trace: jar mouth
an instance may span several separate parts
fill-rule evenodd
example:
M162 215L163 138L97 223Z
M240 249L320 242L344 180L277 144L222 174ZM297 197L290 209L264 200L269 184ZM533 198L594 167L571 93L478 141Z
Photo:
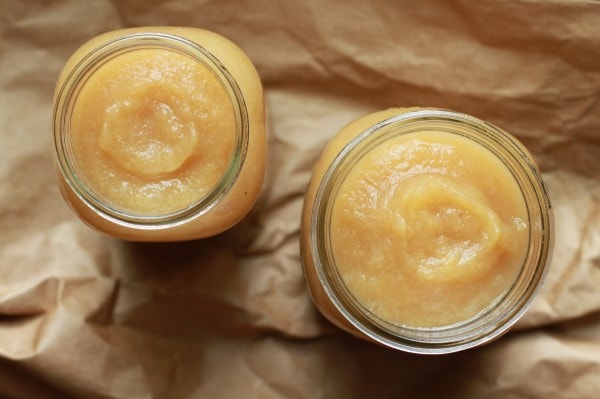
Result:
M318 188L311 217L311 227L310 237L312 256L318 278L327 296L343 317L360 332L375 341L389 347L415 353L432 354L450 353L481 345L494 339L508 330L526 311L537 294L546 275L553 246L553 214L548 194L538 169L525 149L509 135L495 126L468 115L440 109L421 109L396 115L371 126L346 145L334 159L326 171ZM529 218L529 244L521 270L516 280L507 293L500 297L476 315L460 322L436 327L417 327L393 324L372 313L356 299L344 282L335 264L331 239L331 220L332 208L341 186L351 170L364 155L390 138L424 130L433 130L458 134L474 141L489 150L505 164L511 172L522 192Z
M67 77L57 93L53 118L54 141L56 162L67 184L84 204L98 215L116 224L148 229L169 227L183 223L208 212L227 194L236 181L244 163L248 147L249 135L249 124L247 108L241 90L232 75L213 54L195 42L173 34L154 32L139 32L124 35L107 42L91 51L76 64ZM94 73L105 64L119 56L142 49L159 49L171 51L187 57L201 65L214 76L225 93L230 103L235 124L234 138L230 158L222 175L207 193L188 205L176 210L158 214L149 214L139 213L110 202L93 188L79 171L73 153L71 141L71 123L73 115L73 107L80 91Z

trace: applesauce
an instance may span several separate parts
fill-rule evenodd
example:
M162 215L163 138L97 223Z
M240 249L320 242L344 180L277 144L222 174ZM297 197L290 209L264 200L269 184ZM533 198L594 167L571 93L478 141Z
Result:
M316 166L307 193L303 214L301 247L304 268L310 292L318 309L335 324L359 336L399 349L422 353L446 353L478 345L501 334L520 317L534 296L544 275L552 244L552 217L547 194L531 156L515 138L489 124L465 115L443 110L415 109L391 109L363 117L345 127L330 142Z
M235 224L247 214L258 198L264 177L266 150L264 99L260 79L252 63L239 47L215 33L193 28L153 27L118 30L96 37L77 50L67 63L58 79L55 97L55 144L60 186L67 201L85 222L104 233L125 239L143 241L170 241L200 238L220 233Z

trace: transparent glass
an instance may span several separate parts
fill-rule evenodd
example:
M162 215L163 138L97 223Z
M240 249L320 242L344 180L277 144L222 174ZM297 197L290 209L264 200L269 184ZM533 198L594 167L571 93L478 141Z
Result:
M199 238L219 233L240 220L249 210L256 199L259 189L251 188L232 190L235 185L262 185L264 166L264 125L262 89L255 70L247 71L234 77L225 63L246 57L229 42L209 32L191 29L181 31L174 28L159 28L152 30L130 30L118 31L104 39L99 39L81 54L75 56L59 80L55 97L54 122L55 157L62 190L69 203L89 225L108 234L127 239L145 241L169 241ZM181 54L202 65L214 75L228 96L235 118L234 145L226 170L216 183L207 193L189 205L175 211L163 214L146 214L118 206L98 193L78 167L71 144L73 109L81 89L92 75L107 62L123 54L140 49L163 49ZM220 59L202 45L203 41L223 48L226 60ZM250 140L254 143L250 150L260 154L251 154L250 158L257 166L247 166ZM240 194L248 198L239 198L238 206L232 205ZM242 85L236 80L241 76Z
M404 111L379 121L336 144L341 150L331 157L313 179L305 204L301 247L305 273L313 300L322 313L337 325L359 336L396 349L417 353L439 354L459 351L489 342L504 333L522 316L538 292L547 270L553 246L553 219L550 201L539 171L526 149L513 137L494 126L478 119L451 111L431 109ZM432 130L457 134L479 143L494 154L512 173L522 192L529 217L529 246L519 275L508 292L475 316L451 325L439 327L412 327L396 325L376 316L364 307L347 288L336 265L332 251L331 236L331 212L340 186L349 172L364 155L391 137L415 132Z

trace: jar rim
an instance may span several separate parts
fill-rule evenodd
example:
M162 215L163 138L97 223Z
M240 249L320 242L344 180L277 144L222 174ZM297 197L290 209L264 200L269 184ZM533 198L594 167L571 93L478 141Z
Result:
M175 34L149 31L143 31L124 34L101 44L90 51L76 63L58 90L53 113L54 146L56 162L67 184L79 199L98 216L117 224L134 228L153 229L168 228L185 223L210 211L227 194L238 178L246 157L249 139L249 117L243 94L235 79L219 59L204 47L193 41ZM78 173L70 149L70 121L72 109L78 93L92 74L106 62L127 52L153 48L170 50L184 55L203 65L217 80L227 94L233 110L235 123L235 138L230 161L219 181L202 197L181 209L169 213L154 215L139 214L111 205L104 201L85 183Z
M335 157L326 170L316 192L311 218L310 242L311 254L317 276L327 297L344 319L360 332L374 341L393 348L415 353L432 354L450 353L481 345L494 339L506 332L527 310L538 293L546 275L553 248L553 215L549 196L539 171L525 148L509 134L489 123L468 115L443 109L417 109L399 113L370 126L345 145ZM332 206L340 186L350 170L362 156L393 135L406 134L421 128L429 129L439 125L449 128L456 126L469 130L471 137L488 149L494 147L493 153L498 156L500 151L523 193L529 217L535 221L532 225L540 234L530 231L530 245L519 277L507 294L470 319L451 325L427 328L394 325L368 312L350 293L336 269L331 247L329 226Z

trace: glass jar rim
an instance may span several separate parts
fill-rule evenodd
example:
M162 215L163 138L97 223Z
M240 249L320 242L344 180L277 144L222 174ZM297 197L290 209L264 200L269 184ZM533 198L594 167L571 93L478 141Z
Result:
M249 143L249 117L243 94L235 79L219 59L204 47L197 43L184 37L168 33L149 31L142 31L123 34L94 48L78 61L69 73L58 90L53 113L54 147L58 167L67 184L79 199L98 215L116 224L137 228L152 229L168 228L185 223L189 220L209 212L229 191L236 181L244 163ZM154 215L139 214L110 205L104 201L81 179L75 167L73 157L70 152L70 122L72 109L78 93L92 74L106 62L127 52L153 48L173 51L188 57L201 64L216 78L227 94L233 109L235 124L235 138L230 163L220 179L207 194L182 209L164 214Z
M312 212L310 238L311 255L318 278L328 299L347 322L360 332L374 341L389 347L415 353L433 354L450 353L481 345L494 339L506 332L527 310L538 293L547 272L553 246L553 216L549 197L540 173L527 151L511 135L489 123L468 115L443 109L417 109L399 113L370 126L343 147L327 168L318 187ZM350 170L363 155L390 137L439 126L451 130L461 128L462 132L500 157L511 171L523 193L530 220L534 219L534 225L537 235L530 229L530 245L519 276L508 293L476 316L462 322L446 326L430 328L420 328L394 325L371 314L356 300L345 286L336 268L331 249L329 223L332 206L340 186Z

